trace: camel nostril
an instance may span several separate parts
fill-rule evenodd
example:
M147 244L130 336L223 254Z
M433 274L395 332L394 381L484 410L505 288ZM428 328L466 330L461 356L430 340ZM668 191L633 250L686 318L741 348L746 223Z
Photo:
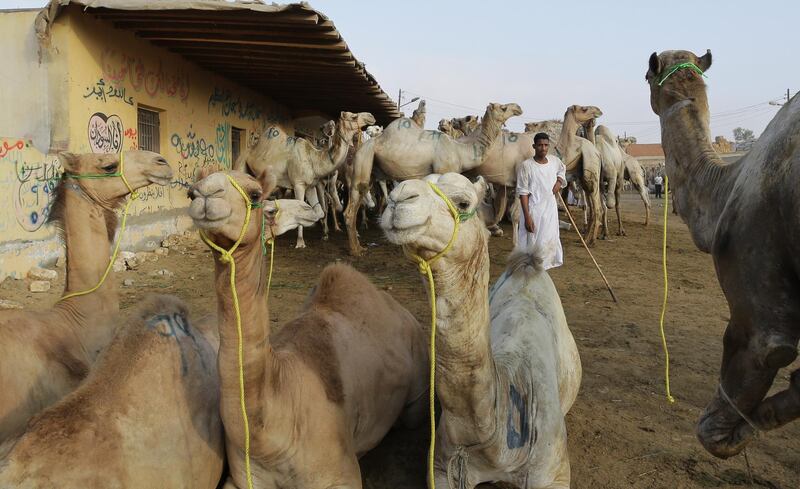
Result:
M162 165L168 165L168 162L163 158L157 158L156 161L157 164Z

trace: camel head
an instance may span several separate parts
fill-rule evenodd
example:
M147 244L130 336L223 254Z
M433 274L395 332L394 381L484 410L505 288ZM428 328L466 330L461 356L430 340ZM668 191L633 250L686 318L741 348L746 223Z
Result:
M453 234L455 221L445 201L435 192L427 180L407 180L402 182L390 193L387 205L381 219L381 226L390 242L403 246L404 251L428 259L445 249ZM487 190L487 185L481 176L474 184L461 174L449 173L439 176L432 176L439 189L448 197L459 213L467 215L476 211L482 201ZM464 220L459 227L459 232L447 256L459 261L473 255L476 236L486 241L488 232L483 222L476 216Z
M592 106L571 105L567 110L565 114L564 121L568 118L571 113L580 126L588 123L592 120L602 116L602 112L598 107Z
M383 131L383 127L378 125L371 125L366 128L366 132L371 138L379 136Z
M521 108L518 104L512 103L506 104L490 103L487 107L484 117L485 120L492 120L499 124L505 123L509 119L512 117L521 115L523 112Z
M697 71L706 72L712 64L712 57L710 49L701 58L688 51L676 50L674 51L665 51L660 54L653 53L649 60L648 70L645 77L650 86L651 94L651 107L656 114L660 115L669 108L680 102L687 101L693 101L699 97L705 103L701 105L707 113L707 101L705 93L705 85L702 74ZM681 66L684 62L688 65Z
M620 146L623 150L626 150L628 146L632 145L630 144L635 144L637 140L634 136L629 136L624 138L620 137L617 138Z
M201 171L197 182L188 190L188 197L192 200L187 211L197 227L206 232L209 238L218 245L227 248L239 238L245 219L248 205L251 209L250 220L244 232L240 247L245 247L250 244L258 242L261 235L262 215L263 209L259 207L274 188L274 182L265 170L257 179L241 171ZM247 201L228 179L228 175L235 180L245 193Z
M450 121L453 128L458 130L466 135L472 133L479 125L479 117L476 115L469 115L459 118L455 118Z
M352 142L353 136L360 132L365 126L369 126L375 124L376 120L371 113L367 112L354 113L342 111L338 122L336 125L340 135L345 141Z
M155 183L161 185L168 185L173 177L173 171L162 155L153 152L136 150L123 152L123 172L126 179L133 190ZM77 154L65 152L60 152L59 159L66 175L106 175L118 173L120 169L120 154L114 153L99 154L89 153ZM129 194L129 190L120 176L110 176L106 178L76 178L71 180L77 183L84 192L95 201L109 203Z
M438 126L438 130L441 132L448 134L452 131L453 127L453 123L450 120L446 119L441 119L439 122Z

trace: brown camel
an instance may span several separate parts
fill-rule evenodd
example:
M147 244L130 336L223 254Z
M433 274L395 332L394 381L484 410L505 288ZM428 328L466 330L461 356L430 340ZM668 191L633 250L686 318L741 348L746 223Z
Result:
M208 239L228 250L242 233L241 244L231 253L236 265L235 282L242 321L245 402L250 429L250 455L255 488L278 487L289 489L362 488L357 457L376 445L401 415L407 423L425 420L426 396L427 348L422 328L410 313L386 293L377 289L367 278L346 264L326 266L298 316L272 335L266 296L267 263L260 246L262 208L253 208L249 225L243 230L247 205L261 202L273 187L264 176L257 180L239 171L213 173L194 184L189 214ZM231 473L226 488L246 488L244 420L241 412L236 320L229 275L231 264L223 262L214 252L220 333L219 367L221 387L221 415L225 429L228 461ZM227 178L233 178L245 192L247 202Z
M484 225L476 219L458 217L461 223L454 238L454 219L446 203L424 180L406 180L393 190L381 224L389 241L402 246L407 255L417 255L429 260L446 249L452 239L452 246L437 259L431 261L437 294L436 390L442 409L436 440L435 479L437 488L473 488L482 482L505 482L522 489L569 488L570 479L565 417L577 395L581 377L580 359L557 292L548 274L541 270L541 261L523 252L513 255L505 272L490 290L488 240ZM467 216L480 205L485 186L481 178L474 185L463 175L450 173L438 177L437 185L461 214Z
M172 489L215 489L219 485L224 459L223 432L219 414L219 380L216 368L216 352L218 344L213 327L199 329L189 322L187 306L172 296L153 296L137 307L127 320L114 320L121 324L107 349L102 352L86 380L74 391L35 417L0 466L0 487L20 489L75 489L98 488L134 489L147 488Z
M694 242L699 249L712 255L720 284L729 305L730 319L724 335L720 383L698 424L697 436L709 453L724 458L735 455L745 447L754 434L752 423L761 430L772 429L800 417L800 371L794 371L789 388L765 399L779 369L789 366L797 356L797 345L800 338L800 267L798 243L800 239L800 197L794 186L785 182L800 182L800 99L796 95L777 113L749 153L735 163L725 164L713 149L709 136L709 111L705 84L701 75L712 66L711 51L699 57L689 51L667 51L651 55L646 78L650 86L652 108L660 119L667 174L677 210L690 229Z
M0 399L0 456L8 447L7 442L21 434L31 416L49 406L77 387L86 375L97 354L109 343L115 328L107 319L118 311L119 303L112 271L102 286L90 294L72 297L56 303L52 308L44 311L0 311L0 383L3 387ZM90 289L98 283L108 265L112 239L117 228L116 211L130 192L120 177L95 179L64 178L57 187L55 200L51 212L51 219L63 233L67 259L65 295ZM172 170L161 155L146 151L125 151L124 156L124 174L133 190L154 183L165 185L172 179ZM60 153L59 158L67 174L107 174L119 171L120 156L116 154L82 154Z

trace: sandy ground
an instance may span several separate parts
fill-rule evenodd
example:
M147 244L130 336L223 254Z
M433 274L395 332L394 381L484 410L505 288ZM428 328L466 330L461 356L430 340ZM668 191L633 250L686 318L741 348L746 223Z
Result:
M719 287L710 256L697 251L680 219L670 213L668 257L670 275L669 300L666 324L671 360L671 388L677 402L669 405L664 394L664 361L658 327L662 291L660 201L656 202L650 226L644 227L643 207L634 194L623 197L627 236L598 242L593 250L621 302L615 305L574 232L562 232L566 265L551 272L581 354L584 376L579 396L567 418L573 489L636 488L725 488L752 487L743 455L723 462L707 454L695 439L694 425L716 385L721 356L721 339L728 317L728 307ZM277 327L295 315L322 267L335 260L348 261L393 295L425 324L430 318L420 274L412 264L405 261L399 249L387 242L373 223L369 231L362 231L362 242L369 244L369 253L359 260L348 257L345 235L335 233L329 242L321 241L319 227L306 232L307 250L294 250L294 235L282 236L278 241L271 307L272 324ZM195 317L214 311L215 302L210 254L194 234L187 237L165 257L117 275L117 279L133 278L133 286L119 288L124 308L151 292L172 293L191 303ZM428 433L424 427L414 431L393 431L379 447L362 458L365 489L423 488ZM763 435L748 448L754 487L793 489L800 487L800 422ZM63 269L50 292L37 294L28 292L24 281L7 280L0 285L0 296L36 308L49 307L63 288ZM506 236L490 240L492 280L499 276L511 247L510 228L506 225ZM782 372L773 390L783 389L794 366ZM153 270L169 269L175 277L152 276Z

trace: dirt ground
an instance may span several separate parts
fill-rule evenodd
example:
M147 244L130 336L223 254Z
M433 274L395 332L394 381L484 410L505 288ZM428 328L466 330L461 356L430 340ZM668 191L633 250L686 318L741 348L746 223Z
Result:
M696 250L685 225L670 213L668 259L670 287L666 326L671 362L671 389L678 402L669 405L664 395L664 360L658 326L662 292L660 202L656 200L650 226L645 228L643 208L636 195L624 195L623 204L627 236L601 241L592 249L621 302L614 304L574 232L562 232L566 265L551 271L580 351L584 375L580 395L567 417L573 489L638 488L721 488L756 487L791 489L800 488L800 423L764 434L747 449L753 480L751 484L743 455L723 462L706 453L694 436L695 422L716 386L721 356L721 339L728 317L728 308L717 282L711 257ZM405 260L398 247L388 243L374 224L361 234L370 251L360 260L348 256L345 235L335 233L330 241L322 242L320 228L306 230L307 249L295 251L293 232L278 239L271 305L272 326L279 327L296 313L323 266L337 259L349 262L391 293L424 324L430 320L422 279L415 266ZM151 291L175 294L191 303L195 317L213 312L212 265L209 253L193 233L158 261L145 263L138 269L117 274L118 281L132 277L134 285L120 288L122 307L127 307ZM362 458L365 489L425 488L427 428L410 431L394 430L379 447ZM50 306L64 286L62 269L50 292L38 294L28 292L24 281L6 280L0 287L0 296L36 308ZM492 280L499 276L511 247L510 226L505 224L506 236L490 240ZM773 391L784 388L794 365L781 373ZM174 272L174 277L150 275L161 268Z

